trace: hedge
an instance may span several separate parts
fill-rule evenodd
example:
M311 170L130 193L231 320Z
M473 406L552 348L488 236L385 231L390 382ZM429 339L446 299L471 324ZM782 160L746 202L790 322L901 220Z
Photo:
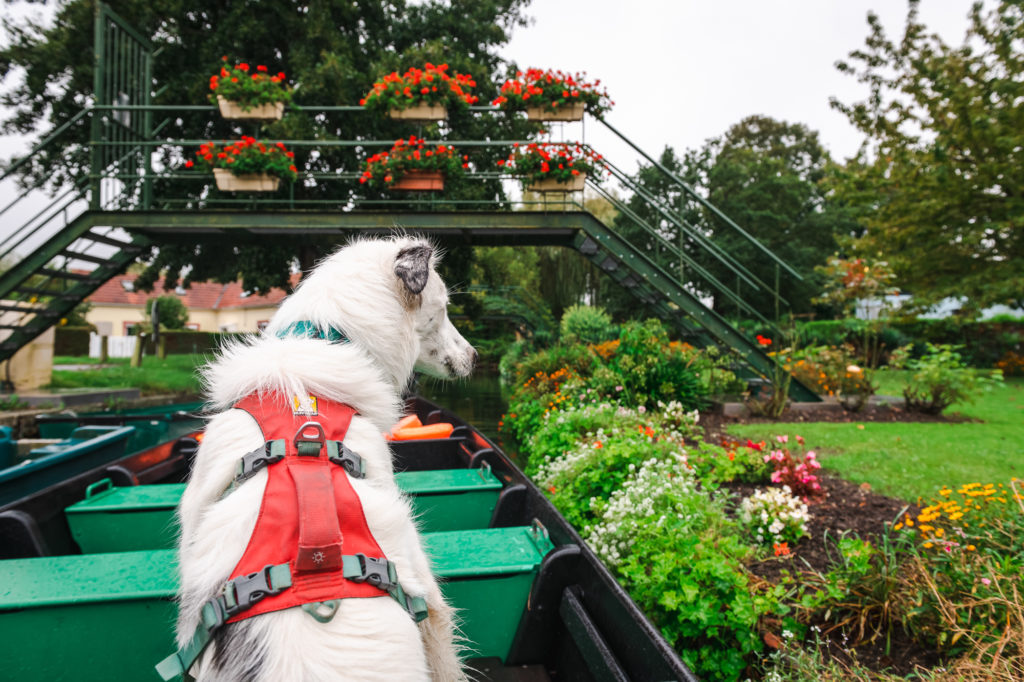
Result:
M89 356L89 343L91 328L84 326L79 327L59 326L55 328L54 345L54 356Z

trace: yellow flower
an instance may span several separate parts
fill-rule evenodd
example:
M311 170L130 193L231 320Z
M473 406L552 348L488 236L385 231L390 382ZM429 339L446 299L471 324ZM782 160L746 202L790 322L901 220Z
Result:
M954 521L962 517L964 513L960 512L956 512L949 515L949 519Z
M894 530L899 530L903 528L903 524L902 523L898 523L894 526Z
M977 548L973 545L969 545L965 548L969 551L975 551L976 549Z
M944 529L940 528L935 529L935 535L938 537L943 537L944 533Z
M922 545L926 548L930 548L933 547L933 543L929 542L927 542Z

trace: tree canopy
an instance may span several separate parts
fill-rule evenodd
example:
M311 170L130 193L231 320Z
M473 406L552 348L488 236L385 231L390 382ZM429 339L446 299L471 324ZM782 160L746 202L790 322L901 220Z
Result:
M862 254L886 257L895 269L899 284L913 294L914 303L924 307L948 297L966 297L963 313L972 314L996 303L1024 306L1024 106L1024 6L1017 0L1004 0L986 14L978 2L970 12L970 27L962 45L952 47L928 32L918 17L918 0L910 0L905 32L897 41L887 37L876 14L868 14L869 34L863 48L836 66L868 86L868 97L852 104L832 101L866 137L858 156L847 163L835 186L837 199L856 209L867 231L857 245Z
M527 0L455 0L414 3L399 0L328 0L313 3L268 0L258 3L212 3L193 0L109 0L112 9L152 41L158 52L153 72L157 104L205 104L209 77L218 69L223 55L280 70L298 84L293 101L300 107L280 122L265 126L261 134L272 139L396 139L409 134L409 125L360 113L305 114L300 106L357 104L381 75L431 61L474 76L481 102L496 95L495 81L515 66L507 64L495 52L516 25L524 24ZM93 0L71 0L59 6L52 26L37 25L27 20L4 20L9 45L0 51L0 73L7 86L0 101L10 112L1 130L43 137L69 120L91 101L94 71L92 42ZM247 290L265 290L276 285L287 288L289 271L295 261L309 267L333 245L333 239L263 235L258 240L237 238L163 245L138 284L143 288L166 270L168 287L175 285L177 274L185 268L185 281L232 281L241 276ZM538 125L513 117L480 118L468 112L452 112L446 127L452 136L464 139L521 139ZM80 145L68 144L25 170L36 180L50 178L54 187L86 176L89 162ZM230 125L202 110L177 114L162 128L161 137L180 139L228 139L234 134ZM296 166L307 173L361 170L363 151L347 148L296 149ZM354 181L298 182L294 188L296 199L327 199L342 207L353 197L379 198ZM501 184L496 181L466 182L448 189L458 199L501 197ZM156 195L201 197L195 182L167 179L157 184ZM166 148L157 162L171 168L179 166L190 151ZM88 123L72 130L81 144L88 140ZM494 165L486 150L478 150L481 167ZM426 137L440 133L437 129L426 127Z
M815 133L802 124L789 123L762 116L751 116L730 127L722 136L708 140L701 148L687 151L680 159L670 147L665 149L657 163L682 180L800 274L803 282L782 271L779 279L780 294L790 305L779 312L805 313L813 309L811 299L820 292L819 276L813 270L836 250L835 233L843 228L837 211L830 211L823 180L830 160ZM644 246L650 255L672 273L679 274L702 294L712 296L717 310L746 317L746 313L735 309L729 299L692 265L684 263L651 232L641 227L632 215L642 218L661 239L681 247L705 272L766 317L774 317L775 264L763 252L654 165L641 167L634 179L641 188L690 228L683 229L638 194L628 201L630 212L619 216L615 227ZM758 291L746 284L737 285L737 277L730 267L708 253L708 241L740 263L767 286ZM600 302L618 314L628 303L610 291Z

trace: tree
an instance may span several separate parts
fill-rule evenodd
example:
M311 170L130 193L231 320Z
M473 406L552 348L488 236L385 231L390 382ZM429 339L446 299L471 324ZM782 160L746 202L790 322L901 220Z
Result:
M865 136L864 144L836 182L837 197L858 209L867 231L858 245L862 254L886 256L917 306L924 308L947 297L967 297L962 313L972 316L993 303L1024 306L1024 107L1019 106L1024 94L1024 8L1019 1L1004 0L985 16L979 2L970 11L970 27L961 47L949 46L918 21L918 0L910 0L905 32L898 42L888 39L876 14L868 14L870 32L864 49L850 53L850 60L836 66L869 86L867 99L851 104L832 102Z
M176 330L184 329L189 317L188 309L181 300L176 296L169 294L149 299L145 304L145 313L146 321L150 322L153 303L156 302L158 322L161 329Z
M779 280L781 298L788 300L790 313L805 313L815 310L811 299L822 290L814 269L836 250L836 232L846 228L840 212L830 205L823 182L830 161L815 132L801 124L789 123L762 116L751 116L730 127L722 137L709 139L701 149L687 151L680 160L671 148L666 148L657 163L681 179L802 276L803 282L781 270ZM721 312L745 316L750 314L735 308L721 288L731 291L766 317L775 317L775 265L763 252L654 165L642 167L634 179L645 192L657 198L667 211L691 228L685 231L637 193L627 202L632 213L642 218L653 229L654 235L627 215L620 216L615 226L671 272L680 275L701 293L714 297L714 307ZM740 282L733 269L709 253L707 241L739 263L765 284L759 292ZM658 241L655 234L677 247L720 284L720 288ZM601 303L612 310L615 306L605 297Z
M225 55L282 70L300 84L293 101L299 105L358 103L379 75L430 61L449 64L452 70L474 75L481 102L496 96L496 76L507 68L494 49L507 40L512 27L526 22L523 12L529 0L458 0L409 3L404 0L330 0L310 4L271 0L258 3L211 3L194 0L111 0L112 9L154 42L159 52L152 77L160 89L156 104L193 104L206 102L208 80ZM92 26L94 0L71 0L59 6L52 27L5 21L9 45L0 51L0 74L8 86L0 101L11 112L1 130L41 138L73 118L93 97ZM136 286L147 288L166 270L167 286L173 286L184 269L184 281L235 281L240 275L247 290L264 291L275 286L287 288L290 270L297 262L304 270L336 245L336 238L234 235L221 240L185 240L160 246ZM409 133L408 125L364 114L313 115L299 110L262 130L267 138L394 140ZM64 145L27 165L23 177L34 182L50 178L54 188L88 176L88 155L83 152L89 125L81 121L71 131L80 143ZM454 112L446 125L453 139L522 139L540 125L515 117L478 117L468 112ZM162 129L161 136L182 139L224 139L233 135L230 125L202 111L177 113ZM296 165L306 173L361 169L364 151L347 148L296 149ZM326 200L341 208L357 197L381 198L355 181L296 182L295 198ZM500 180L458 182L448 189L459 199L493 199L501 196ZM201 198L195 182L165 178L155 185L156 195ZM180 166L189 150L162 148L159 163L171 169ZM479 167L493 168L501 150L474 150ZM436 127L426 126L425 137L438 135Z

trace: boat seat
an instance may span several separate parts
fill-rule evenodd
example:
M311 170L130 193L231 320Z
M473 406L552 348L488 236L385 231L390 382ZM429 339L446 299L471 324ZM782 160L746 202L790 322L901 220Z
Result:
M114 488L108 478L89 487L85 499L65 509L65 515L72 534L83 553L116 552L175 547L177 535L175 511L184 490L184 484L157 484ZM394 475L399 488L413 497L414 509L419 516L422 530L426 532L459 530L488 527L502 485L488 467L484 468L401 472Z
M174 550L152 550L11 560L4 562L4 580L0 586L0 627L5 634L0 643L5 676L10 679L108 681L112 674L119 679L156 679L153 666L174 650L173 625L175 619L176 559ZM470 656L506 658L542 558L553 548L542 527L536 526L469 530L424 534L423 539L447 598L465 619L462 628L471 648Z

